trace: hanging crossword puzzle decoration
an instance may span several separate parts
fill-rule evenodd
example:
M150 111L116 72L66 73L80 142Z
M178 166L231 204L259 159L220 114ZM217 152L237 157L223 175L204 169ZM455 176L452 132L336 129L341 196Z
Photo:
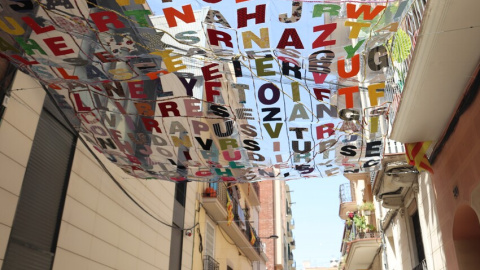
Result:
M54 96L59 107L68 114L83 138L129 175L139 178L175 181L231 181L235 182L323 177L348 173L378 170L383 153L383 143L388 126L386 117L390 100L384 94L386 71L392 64L390 45L396 40L401 41L393 53L395 59L406 59L412 44L405 32L396 33L403 16L408 10L409 1L350 1L212 0L160 0L147 4L142 0L29 0L1 1L0 36L0 55L37 80Z

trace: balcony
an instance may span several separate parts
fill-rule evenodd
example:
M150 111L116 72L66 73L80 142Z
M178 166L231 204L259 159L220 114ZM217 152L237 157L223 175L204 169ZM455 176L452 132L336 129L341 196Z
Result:
M287 242L290 242L294 240L293 236L293 232L290 230L288 230L287 233Z
M377 171L372 189L373 193L378 200L382 202L382 206L389 209L398 209L404 206L403 204L404 198L410 189L413 188L418 187L417 179L418 171L406 162L404 155L390 155L383 158L382 163L382 170Z
M286 207L286 211L287 221L289 222L292 218L292 210L290 206L288 206ZM290 223L286 224L289 225L289 224Z
M258 182L254 182L252 183L242 183L238 185L243 194L245 194L245 195L251 206L256 206L260 205L260 188Z
M346 231L346 237L342 245L342 255L346 255L344 270L368 269L371 264L377 252L381 245L380 233L374 232L368 232L362 233L357 231L355 227L352 227L352 229Z
M288 258L289 264L293 264L294 260L293 257L294 257L292 252L290 251L288 254Z
M203 261L203 270L219 270L219 263L212 258L211 256L207 255L205 255Z
M393 102L390 109L393 126L391 138L397 141L404 142L435 141L439 139L450 121L457 106L474 74L480 55L480 28L474 26L480 25L480 18L475 11L480 10L480 1L449 0L441 1L435 1L415 0L406 20L399 27L405 31L410 38L412 45L410 56L405 60L390 67L395 78L391 85L385 88L385 97L388 92ZM445 53L455 46L455 54Z
M293 230L295 227L295 222L293 218L290 222L290 228Z
M294 245L296 245L295 240L294 238L290 243L290 245L291 249L295 249L296 246Z
M412 3L412 7L399 27L408 37L412 45L406 53L407 57L403 59L397 59L392 62L387 71L387 77L392 78L391 80L386 83L385 93L385 97L392 102L389 112L389 119L392 125L395 119L396 113L399 107L401 95L403 91L405 82L408 75L409 69L416 46L415 45L419 34L421 23L423 19L423 14L425 10L425 0L416 0ZM404 41L403 38L399 38L396 37L390 45L388 49L392 52L394 50L396 43L409 43Z
M255 230L251 225L249 221L245 219L245 215L238 203L237 198L231 197L233 208L234 220L230 225L227 225L227 186L223 183L212 183L209 187L205 189L205 193L202 194L202 203L205 209L208 213L219 225L245 255L252 261L260 261L261 257L260 253L262 244ZM256 240L252 246L251 241L251 230L255 236Z
M352 212L357 211L357 204L355 200L354 196L352 196L352 192L350 183L347 183L340 185L339 192L340 203L339 212L339 217L344 220L345 220L349 217L347 217L347 212Z

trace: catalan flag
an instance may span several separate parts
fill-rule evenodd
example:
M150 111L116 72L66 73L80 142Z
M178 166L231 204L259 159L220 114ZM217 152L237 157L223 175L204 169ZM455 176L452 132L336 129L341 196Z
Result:
M405 143L407 161L408 161L410 165L412 165L416 167L418 171L427 171L433 174L433 170L429 161L426 155L426 152L429 147L431 143L432 142L419 142L415 143Z
M252 228L250 228L251 236L250 242L252 246L253 245L254 245L256 241L256 238Z
M233 221L234 217L233 210L233 204L228 191L226 192L227 194L227 226L230 226Z

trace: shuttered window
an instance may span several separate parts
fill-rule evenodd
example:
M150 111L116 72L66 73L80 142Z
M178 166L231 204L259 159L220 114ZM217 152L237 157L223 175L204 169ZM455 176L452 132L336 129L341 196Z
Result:
M206 239L205 246L205 255L208 255L214 258L215 242L215 228L208 222L206 222L206 226L205 237L206 235L205 241Z
M64 120L55 117L51 101L47 98L42 112L34 139L21 190L3 265L4 270L16 269L43 270L52 268L66 193L75 148L76 136L64 124Z

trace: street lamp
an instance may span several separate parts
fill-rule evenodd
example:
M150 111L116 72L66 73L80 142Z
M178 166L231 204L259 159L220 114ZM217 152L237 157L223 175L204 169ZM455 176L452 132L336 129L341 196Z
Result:
M276 239L280 238L276 235L271 235L268 237L258 237L261 239Z

